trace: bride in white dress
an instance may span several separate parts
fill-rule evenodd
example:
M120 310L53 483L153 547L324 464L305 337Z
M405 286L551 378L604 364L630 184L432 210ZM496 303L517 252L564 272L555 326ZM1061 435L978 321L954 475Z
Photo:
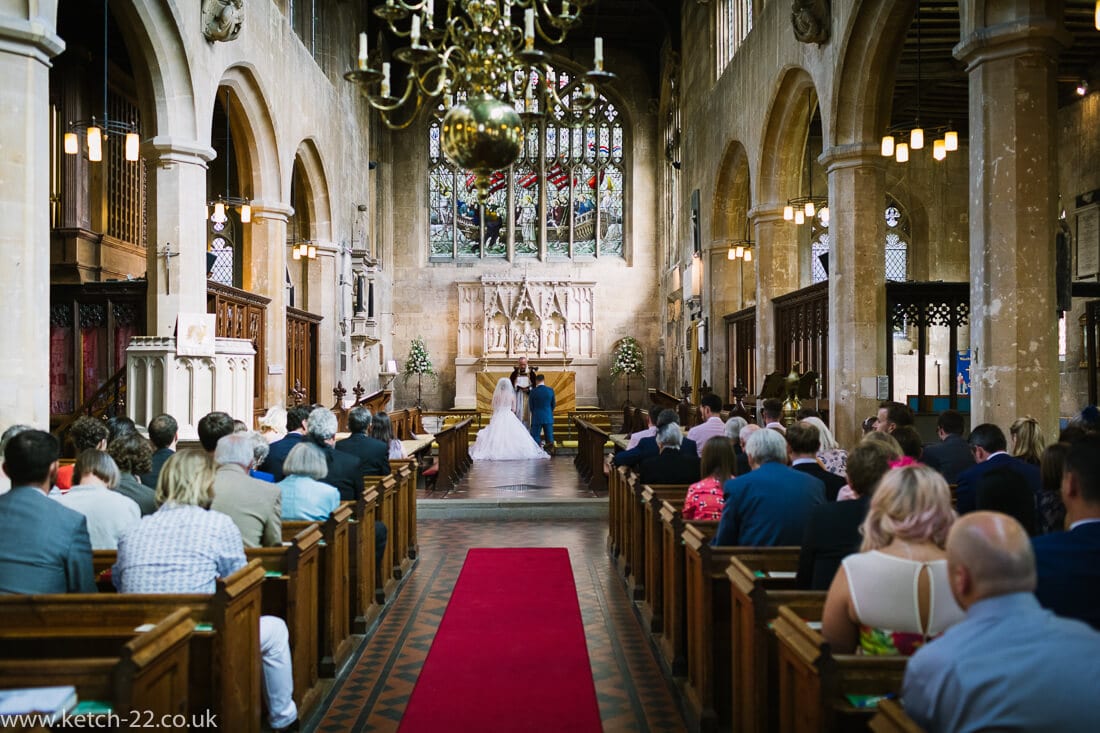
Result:
M470 450L470 455L473 460L497 460L550 459L549 455L541 449L526 427L513 412L515 400L515 391L508 377L499 380L493 394L492 405L493 413L489 424L478 432L475 443Z

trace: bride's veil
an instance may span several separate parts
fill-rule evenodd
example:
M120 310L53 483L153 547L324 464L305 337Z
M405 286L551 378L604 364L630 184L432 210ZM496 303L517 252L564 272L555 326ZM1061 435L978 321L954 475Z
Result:
M515 402L515 391L509 378L505 377L499 380L494 391L492 402L492 409L494 413L502 409L513 410Z

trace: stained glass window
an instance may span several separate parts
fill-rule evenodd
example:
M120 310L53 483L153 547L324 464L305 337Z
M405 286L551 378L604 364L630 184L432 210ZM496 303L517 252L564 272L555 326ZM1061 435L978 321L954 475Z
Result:
M509 170L496 172L491 180L488 203L479 205L472 173L454 167L442 153L438 120L429 127L429 254L432 261L452 261L493 258L521 259L534 257L576 259L623 256L624 156L624 133L621 115L611 102L600 95L591 121L578 128L549 113L529 125L520 158ZM583 80L558 69L556 76L557 91L563 98L576 95Z
M908 281L908 250L910 235L910 226L908 217L905 211L893 197L888 196L883 214L886 226L884 246L885 260L885 279L889 281ZM813 221L811 232L811 265L814 284L827 279L828 274L819 260L820 255L830 252L830 236L828 226L817 216Z

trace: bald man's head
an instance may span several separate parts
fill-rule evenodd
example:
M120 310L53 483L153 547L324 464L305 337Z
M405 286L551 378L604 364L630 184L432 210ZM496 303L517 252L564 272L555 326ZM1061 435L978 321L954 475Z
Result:
M1033 592L1036 586L1036 574L1035 559L1028 534L1016 519L994 512L975 512L963 516L953 526L948 536L946 549L953 592L960 606L965 608L982 599L1018 592Z

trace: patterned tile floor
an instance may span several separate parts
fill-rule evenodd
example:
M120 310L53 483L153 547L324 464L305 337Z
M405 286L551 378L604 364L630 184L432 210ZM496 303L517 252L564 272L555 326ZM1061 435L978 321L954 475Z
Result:
M419 526L420 558L415 569L344 676L340 678L306 730L327 733L350 731L396 731L453 589L469 547L565 547L570 551L602 721L606 731L684 731L685 727L674 692L664 678L658 662L621 583L613 571L605 549L606 521L483 521L423 520Z

